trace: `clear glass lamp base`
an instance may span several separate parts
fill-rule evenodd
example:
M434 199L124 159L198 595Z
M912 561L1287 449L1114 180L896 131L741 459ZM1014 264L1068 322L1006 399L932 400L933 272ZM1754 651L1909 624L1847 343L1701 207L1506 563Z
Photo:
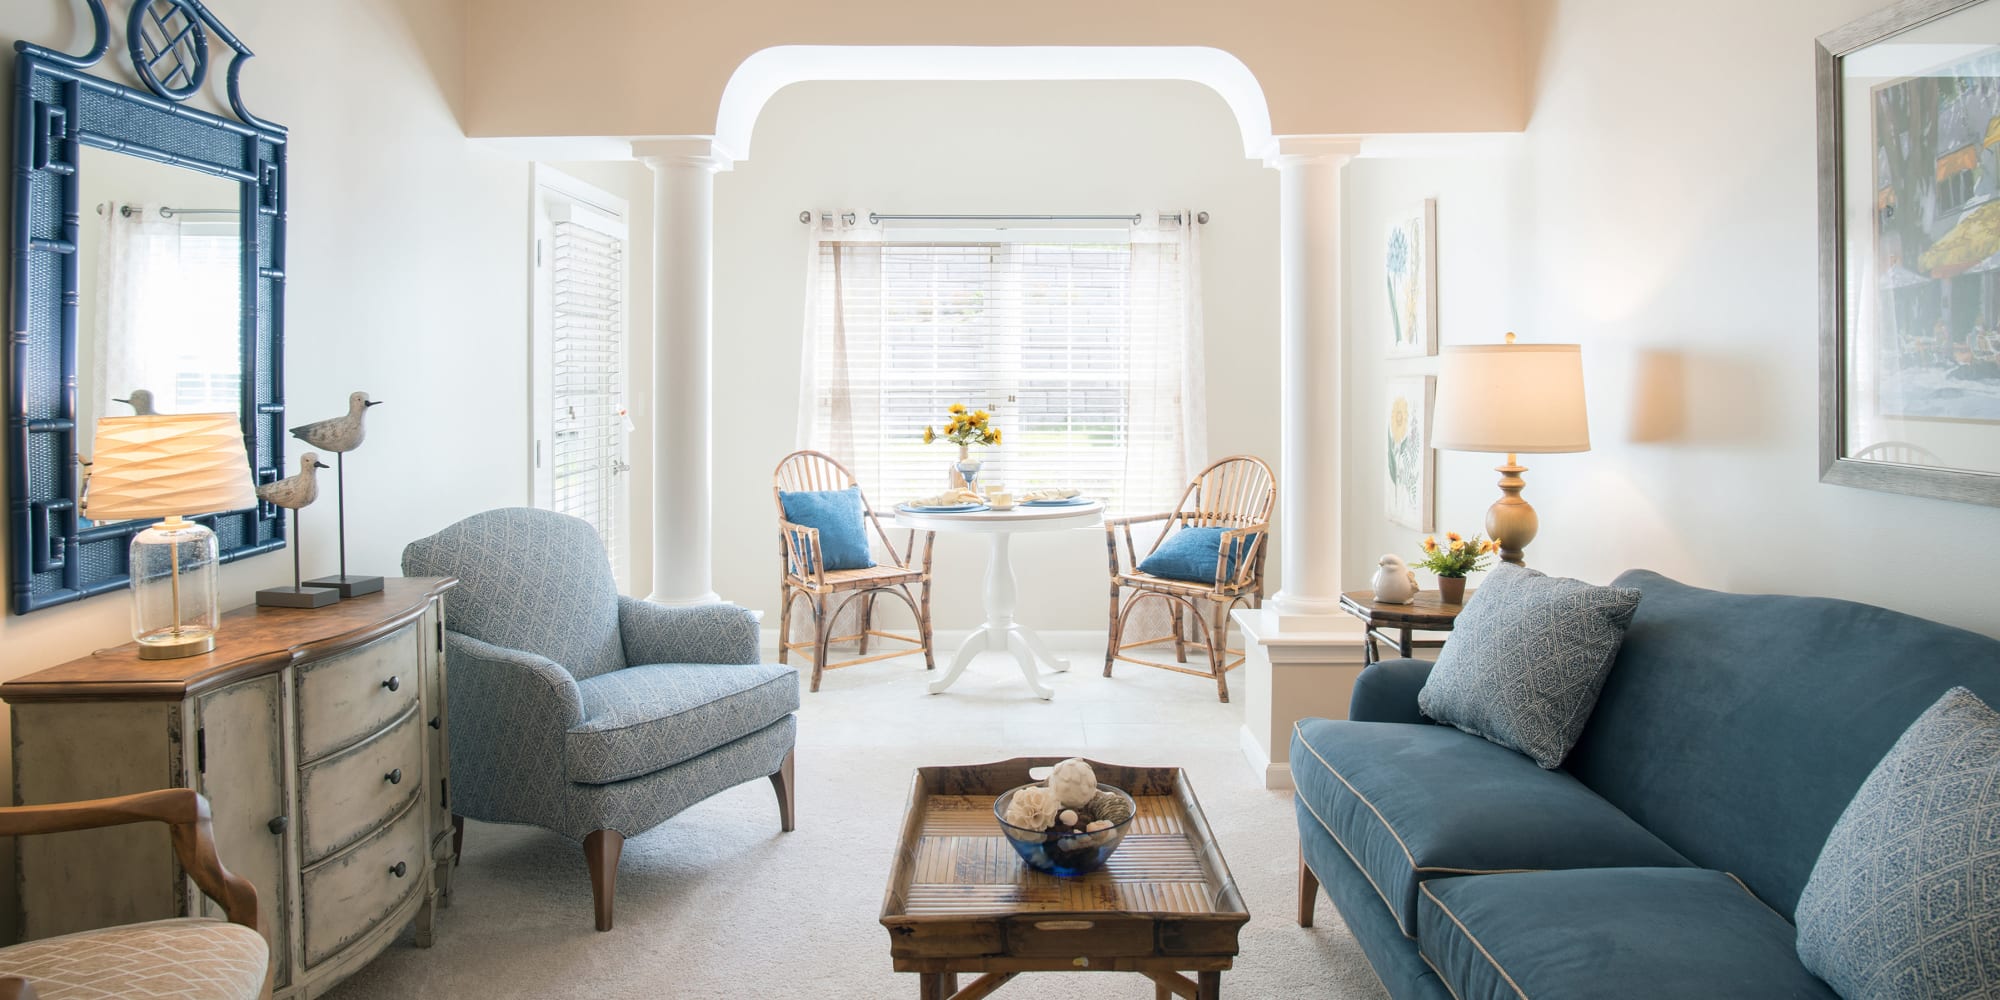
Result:
M135 534L130 547L130 584L133 603L132 632L140 659L156 660L198 655L212 651L220 616L217 605L218 547L214 533L201 525L174 515Z
M214 632L208 629L195 627L183 627L177 632L170 629L142 636L137 639L139 658L149 660L169 659L204 654L215 649Z

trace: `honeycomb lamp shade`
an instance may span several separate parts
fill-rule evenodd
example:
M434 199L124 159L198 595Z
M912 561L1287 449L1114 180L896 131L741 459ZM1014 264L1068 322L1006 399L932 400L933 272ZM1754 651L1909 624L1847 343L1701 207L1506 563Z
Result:
M95 521L165 518L134 534L129 554L133 633L141 659L165 659L211 652L220 615L217 603L218 549L214 532L183 517L246 508L257 503L241 427L234 413L180 415L142 415L99 419L94 439L94 455L83 504L83 516Z

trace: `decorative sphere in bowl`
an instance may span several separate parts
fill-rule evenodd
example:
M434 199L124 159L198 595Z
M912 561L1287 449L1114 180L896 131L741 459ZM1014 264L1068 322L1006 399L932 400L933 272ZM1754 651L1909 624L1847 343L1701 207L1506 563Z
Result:
M1092 803L1107 814L1100 819L1090 807L1062 811L1060 815L1076 814L1077 823L1067 825L1059 820L1049 829L1037 830L1011 824L1006 818L1015 795L1028 788L1046 789L1045 783L1032 783L1005 792L996 798L994 808L995 817L1008 841L1031 869L1062 877L1080 876L1101 867L1121 842L1136 813L1136 804L1126 792L1106 784L1097 783L1098 796ZM1106 820L1111 824L1092 831L1086 826Z

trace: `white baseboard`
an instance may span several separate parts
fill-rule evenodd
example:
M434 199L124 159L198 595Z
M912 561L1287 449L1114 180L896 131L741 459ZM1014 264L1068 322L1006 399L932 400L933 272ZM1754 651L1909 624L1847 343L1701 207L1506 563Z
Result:
M1254 773L1260 777L1264 788L1289 790L1295 787L1288 762L1272 762L1269 757L1248 726L1239 727L1239 744Z

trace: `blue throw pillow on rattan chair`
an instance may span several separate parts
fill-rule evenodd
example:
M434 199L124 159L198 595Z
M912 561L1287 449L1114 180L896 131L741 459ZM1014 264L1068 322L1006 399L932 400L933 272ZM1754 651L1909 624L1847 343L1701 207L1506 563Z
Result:
M780 492L779 496L786 521L818 530L823 567L827 570L866 569L876 565L871 554L866 530L861 492L858 486L841 490Z
M1215 582L1217 566L1224 558L1220 550L1225 529L1220 527L1186 527L1176 532L1139 563L1139 571L1153 576L1204 584ZM1256 540L1256 534L1251 534L1242 542L1232 547L1222 579L1231 581L1236 575L1238 562L1242 554L1248 552Z

